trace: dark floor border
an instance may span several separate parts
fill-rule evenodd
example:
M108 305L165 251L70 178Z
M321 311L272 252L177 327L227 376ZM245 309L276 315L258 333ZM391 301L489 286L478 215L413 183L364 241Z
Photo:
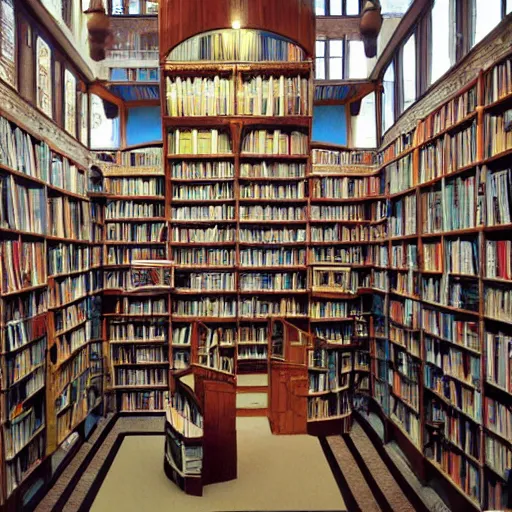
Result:
M372 474L371 470L364 460L361 454L357 448L350 434L343 434L342 436L348 449L353 457L369 487L371 492L373 495L382 512L394 512L389 502Z
M405 495L409 500L417 512L430 512L430 509L426 505L417 492L407 480L392 460L385 447L381 439L364 416L356 412L355 411L356 420L372 443L381 458L389 471Z
M337 461L325 437L318 437L322 449L331 471L337 484L345 504L347 512L363 512L359 506L351 489L341 470Z
M164 437L164 431L134 431L132 432L120 432L116 438L114 443L87 493L78 510L80 512L88 512L90 509L112 465L125 438L131 436L159 436Z
M85 457L82 463L76 471L72 478L53 507L51 512L58 512L62 511L73 492L78 482L83 475L99 449L106 439L117 421L117 415L113 415L109 420L108 424L105 426ZM86 439L81 446L81 447L88 441ZM98 425L94 427L97 429ZM52 489L50 488L48 492Z

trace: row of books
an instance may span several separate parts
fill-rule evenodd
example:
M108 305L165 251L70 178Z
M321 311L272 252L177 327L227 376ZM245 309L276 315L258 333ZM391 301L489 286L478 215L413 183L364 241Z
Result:
M486 240L486 258L485 256L486 265L485 269L486 277L494 279L512 280L512 240Z
M216 129L210 130L199 130L195 129L189 130L183 130L177 129L173 132L168 132L168 152L173 155L206 154L228 154L232 152L231 141L228 133Z
M212 223L215 223L222 220L235 220L235 207L230 205L222 204L222 205L173 207L171 210L171 217L173 221L208 221ZM247 207L242 207L241 210Z
M163 247L153 247L152 245L132 248L124 246L117 246L115 247L109 246L106 255L106 264L111 265L128 265L134 260L166 260L166 250L163 243L159 243Z
M312 420L335 418L345 415L349 415L352 411L349 394L347 393L337 393L328 395L325 397L308 397L308 419Z
M296 178L298 179L306 177L306 164L300 163L284 163L263 161L256 163L240 163L240 179L259 178L284 178L291 179Z
M357 246L339 247L319 247L313 249L312 254L314 262L322 262L326 263L328 262L355 265L363 265L367 261L369 253L364 246L356 245Z
M510 109L498 114L489 113L484 116L484 158L489 158L505 152L512 147L512 132L509 127L512 120L512 109Z
M143 201L121 200L117 200L113 201L107 201L105 211L106 220L116 220L121 221L124 219L140 218L142 220L149 218L163 218L165 214L165 207L163 203L152 203Z
M394 243L391 248L391 261L392 269L403 270L418 270L418 249L416 244L412 243L398 244ZM424 244L424 257L424 258L428 257L425 254L431 251L425 249L428 244Z
M125 151L119 152L119 163L124 166L131 167L161 167L162 163L162 149L159 147L149 147L139 150Z
M375 154L373 151L355 150L345 149L347 150L334 150L314 148L312 150L312 163L315 165L328 165L332 166L351 165L363 165L372 166L375 162Z
M182 78L179 76L171 78L168 75L165 80L166 84L166 94L167 114L170 116L225 116L234 114L235 99L235 86L232 78L225 78L217 75L213 77L192 77Z
M213 180L224 179L228 180L234 178L235 174L234 163L227 161L210 161L192 162L184 161L177 163L173 163L171 167L171 175L172 179L181 180Z
M85 195L86 191L86 177L84 172L66 158L53 154L51 165L50 180L50 184L56 187L81 195Z
M140 346L112 346L111 357L113 365L133 364L156 363L166 363L167 359L167 352L163 346L142 347Z
M497 64L485 75L484 98L485 104L489 104L497 101L512 93L512 59L509 57Z
M167 228L165 224L161 222L148 222L144 223L111 223L106 226L106 241L139 242L147 242L151 241L156 242L161 242L165 241Z
M306 249L295 249L281 248L279 249L244 249L240 250L240 266L301 266L306 264Z
M376 155L376 161L378 165L384 165L394 159L399 157L403 153L409 150L415 142L415 128L411 131L400 135L382 151Z
M306 134L298 131L284 132L280 130L269 131L265 130L251 130L244 136L241 147L242 153L250 154L287 155L300 155L304 156L308 154L308 146L309 140Z
M137 178L127 177L122 178L110 178L105 181L105 192L115 195L136 196L163 196L165 192L164 180L162 178L142 177Z
M56 308L64 306L71 302L87 296L88 294L97 289L100 284L101 275L101 271L91 271L91 272L73 276L66 277L55 281L49 289L49 307Z
M332 319L343 319L355 316L360 314L363 312L361 303L358 301L341 301L328 300L324 301L314 301L309 304L309 316L315 319L331 318Z
M266 360L268 356L268 350L266 345L258 345L254 344L249 346L238 346L237 360Z
M235 266L236 254L234 250L228 249L200 248L183 249L181 248L173 248L172 253L172 259L177 266Z
M276 116L288 116L311 115L310 91L311 86L309 78L299 76L295 77L273 76L266 77L259 75L244 80L237 94L237 113L243 115Z
M47 343L46 337L44 337L42 338L10 356L6 362L6 371L5 375L4 386L8 388L16 384L40 367L45 365L45 358Z
M512 337L501 331L495 332L486 331L485 336L486 358L486 380L510 393L512 386L511 372L512 368Z
M171 241L179 243L216 243L220 244L225 243L235 242L235 229L228 227L220 227L217 225L213 227L203 228L185 228L173 227L171 230ZM260 230L240 230L240 241L242 241L242 232L260 233Z
M496 287L486 286L484 293L485 295L485 315L491 318L497 319L507 323L512 323L512 289L508 289Z
M167 308L167 300L163 298L161 299L145 299L124 297L116 299L114 306L114 313L118 314L139 315L145 315L162 314L166 312Z
M348 242L353 243L374 241L375 242L386 240L387 235L386 225L382 224L375 226L366 226L362 225L350 226L346 226L342 224L332 224L328 226L310 228L311 236L311 242Z
M254 183L242 184L240 186L240 199L267 199L271 200L292 199L304 199L306 191L304 181L294 183L280 184L271 183L267 184Z
M25 242L18 240L13 241L5 240L0 244L0 253L2 261L1 268L1 288L3 293L8 293L20 291L29 288L46 284L47 277L45 257L45 246L43 242Z
M492 172L484 166L482 173L486 178L486 226L493 226L512 223L512 169L505 169Z
M241 62L286 61L299 62L305 60L305 52L300 47L280 36L257 30L246 29L236 30L224 30L213 31L198 35L185 41L171 51L168 60L173 61L218 61Z
M497 439L487 435L485 438L485 463L490 467L504 479L508 476L508 471L512 466L512 451L507 444L503 443Z
M390 412L391 410L390 418L396 423L406 432L408 436L415 445L419 447L420 437L420 421L416 413L412 411L410 407L409 407L400 400L391 395L390 398Z
M159 368L144 368L139 369L119 368L119 367L115 369L114 376L114 386L162 386L167 385L168 370Z
M167 392L155 390L156 391L132 392L125 392L121 393L119 399L121 411L159 411L163 410L167 399Z
M381 202L377 202L370 207L366 205L358 203L358 204L318 206L316 205L311 205L311 220L359 221L367 221L369 222L373 219L372 214L377 214L380 210Z
M275 272L271 273L244 273L240 274L240 289L243 291L251 290L256 291L268 290L275 291L297 291L306 289L306 277L303 273L297 272Z
M214 291L232 291L236 290L235 283L235 273L227 272L192 272L188 273L180 273L175 276L175 285L178 290Z
M171 406L167 410L167 419L174 429L187 437L202 437L203 429L203 418L196 404L190 400L190 398L178 391L172 395L169 405Z
M409 195L397 200L391 202L391 215L389 219L389 233L391 237L415 235L417 231L417 204L415 195Z
M53 246L48 246L47 258L48 260L48 276L57 276L74 272L85 271L101 264L101 247L96 247L82 246L74 244L59 243Z
M213 201L234 199L234 191L233 184L229 182L222 183L195 185L180 185L174 184L172 188L172 195L171 202L176 200ZM240 197L243 197L242 192Z
M257 229L243 228L239 228L239 239L240 243L263 244L278 244L287 243L306 242L306 230L301 228L296 229L283 227L284 228L266 228L262 227Z
M476 120L467 128L459 131L452 135L448 133L434 142L423 147L420 151L419 167L420 171L420 183L424 183L449 174L472 164L476 161L477 155Z
M91 229L91 219L90 206L89 202L85 201L71 199L67 197L53 197L48 199L48 234L55 237L89 241Z
M413 163L412 154L409 154L386 166L385 170L385 174L388 185L389 194L394 194L409 189L415 185L413 173Z
M452 99L444 104L437 110L419 123L416 131L418 143L421 143L435 136L455 124L462 121L467 117L476 111L478 98L477 93L477 86L474 85L461 94L457 95Z
M422 299L426 301L440 304L470 311L478 312L479 306L479 288L477 282L472 282L464 281L459 278L451 279L447 274L443 274L440 278L436 276L434 277L423 278L421 283Z
M351 198L364 198L381 194L383 192L382 188L383 184L379 176L373 176L361 178L344 177L342 178L326 177L313 180L312 197L317 198L348 199Z
M168 328L166 323L161 321L155 321L154 319L148 318L147 320L133 321L124 321L116 320L108 323L108 336L110 341L128 342L137 343L149 343L153 342L158 343L166 341Z

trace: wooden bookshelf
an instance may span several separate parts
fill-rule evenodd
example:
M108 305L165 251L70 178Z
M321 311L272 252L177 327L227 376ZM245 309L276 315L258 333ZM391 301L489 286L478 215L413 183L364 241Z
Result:
M510 420L510 359L506 352L511 343L510 316L501 298L510 292L510 235L506 227L510 210L510 172L507 158L511 143L500 124L503 113L510 108L505 80L508 57L483 72L419 123L414 131L402 135L382 149L377 158L379 169L386 177L386 195L391 204L388 241L389 261L383 272L385 306L383 310L382 337L374 342L377 362L373 369L375 409L387 422L390 439L394 438L407 455L422 478L444 475L452 507L499 508L504 506L502 493L506 486L504 468L510 466L511 448L496 431L510 436L507 425ZM436 425L440 425L446 442L432 441ZM493 129L499 142L493 146L488 142ZM493 417L500 413L501 424Z

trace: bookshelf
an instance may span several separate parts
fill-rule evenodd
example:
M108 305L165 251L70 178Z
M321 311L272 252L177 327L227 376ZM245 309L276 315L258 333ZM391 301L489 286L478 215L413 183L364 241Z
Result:
M374 281L383 292L382 308L373 311L375 363L372 369L374 408L389 424L388 438L397 440L424 479L443 476L453 506L503 508L506 489L505 470L511 465L510 424L510 239L511 177L507 158L512 145L505 119L510 119L510 56L490 67L418 123L415 129L382 148L376 158L377 170L386 176L385 197L389 204L387 245L389 258L376 264L373 270Z
M2 332L0 341L0 417L2 442L0 452L0 503L20 503L30 485L29 474L47 484L52 474L49 468L50 456L73 431L82 431L86 417L102 405L102 360L100 322L101 301L98 295L102 289L101 253L94 243L86 170L69 156L61 153L50 142L37 137L32 131L0 111L0 137L2 144L0 155L1 206L0 211L1 252L2 256L0 302Z
M164 177L161 144L144 145L113 152L98 151L96 155L97 165L101 168L104 178L103 188L96 196L104 218L103 239L103 251L105 279L103 318L108 366L108 390L113 409L124 414L148 414L163 413L168 395L170 300L171 286L135 288L134 282L143 283L145 269L135 265L148 259L148 264L155 268L167 261L166 187Z

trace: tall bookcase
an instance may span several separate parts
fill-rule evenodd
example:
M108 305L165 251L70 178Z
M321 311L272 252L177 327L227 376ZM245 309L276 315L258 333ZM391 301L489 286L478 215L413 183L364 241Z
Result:
M443 481L451 483L460 492L447 491L452 506L496 508L504 507L505 472L512 464L510 390L512 341L510 299L512 291L510 287L512 186L510 163L512 140L509 124L512 103L511 70L512 62L510 56L486 70L419 123L413 131L402 135L382 149L378 156L379 169L386 178L386 199L388 203L388 262L382 267L385 296L383 337L375 338L376 363L373 367L373 395L382 416L388 418L389 435L397 440L423 478L443 477Z
M170 287L158 289L139 289L134 285L133 262L148 260L156 263L167 260L167 238L168 228L165 216L166 193L161 144L133 147L120 151L97 153L98 166L102 169L104 180L103 190L97 193L98 208L102 208L104 223L103 233L105 284L103 311L103 325L108 372L107 390L111 398L110 404L113 409L126 414L163 413L168 390Z
M50 466L50 456L74 430L85 433L85 421L91 412L97 411L102 402L102 360L100 322L101 303L98 295L102 289L101 253L92 241L90 204L87 194L87 170L67 155L62 154L48 141L39 139L33 131L0 112L0 179L1 285L0 296L1 322L0 365L0 505L7 501L15 507L20 506L26 492L30 487L29 474L46 484L54 474Z

